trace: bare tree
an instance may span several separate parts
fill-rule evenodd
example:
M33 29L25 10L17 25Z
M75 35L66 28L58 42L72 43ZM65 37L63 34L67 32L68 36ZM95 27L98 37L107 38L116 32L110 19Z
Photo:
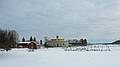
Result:
M0 29L0 48L7 49L8 48L12 48L16 46L16 42L18 41L18 36L19 36L17 32L14 30L4 30Z

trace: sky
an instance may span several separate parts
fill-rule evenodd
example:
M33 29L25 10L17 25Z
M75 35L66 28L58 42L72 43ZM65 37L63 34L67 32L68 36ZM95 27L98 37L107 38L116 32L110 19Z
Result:
M0 0L0 27L4 29L12 29L16 30L19 34L21 39L23 37L24 37L28 39L30 36L34 36L38 38L36 39L44 39L45 36L51 37L55 37L57 35L64 37L66 39L75 39L86 38L90 41L88 42L112 42L116 40L120 39L120 28L119 30L120 24L120 0Z

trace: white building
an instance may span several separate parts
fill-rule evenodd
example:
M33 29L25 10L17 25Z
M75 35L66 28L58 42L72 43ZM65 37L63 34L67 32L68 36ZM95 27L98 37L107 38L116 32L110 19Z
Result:
M46 42L47 44L47 46L52 47L62 47L67 45L68 43L68 42L64 40L64 38L57 36L55 37L57 38L52 38Z

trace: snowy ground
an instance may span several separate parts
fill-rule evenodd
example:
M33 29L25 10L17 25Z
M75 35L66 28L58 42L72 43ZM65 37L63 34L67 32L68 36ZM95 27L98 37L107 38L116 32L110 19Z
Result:
M33 52L28 52L28 49L13 49L12 51L6 52L0 52L0 66L3 67L120 67L120 58L119 60L120 54L120 46L113 46L115 47L110 47L111 49L111 51L65 51L61 48L54 48L42 49L44 48L36 50Z

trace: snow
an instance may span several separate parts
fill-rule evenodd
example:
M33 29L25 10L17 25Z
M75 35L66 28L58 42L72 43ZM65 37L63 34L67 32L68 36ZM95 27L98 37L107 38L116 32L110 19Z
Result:
M3 67L120 67L120 62L119 64L120 60L119 61L120 53L120 46L112 46L110 47L111 51L64 51L64 49L62 48L48 48L48 49L46 48L38 49L33 52L28 52L28 49L14 49L8 52L2 51L0 51L0 66Z
M30 43L32 42L17 42L23 44Z

